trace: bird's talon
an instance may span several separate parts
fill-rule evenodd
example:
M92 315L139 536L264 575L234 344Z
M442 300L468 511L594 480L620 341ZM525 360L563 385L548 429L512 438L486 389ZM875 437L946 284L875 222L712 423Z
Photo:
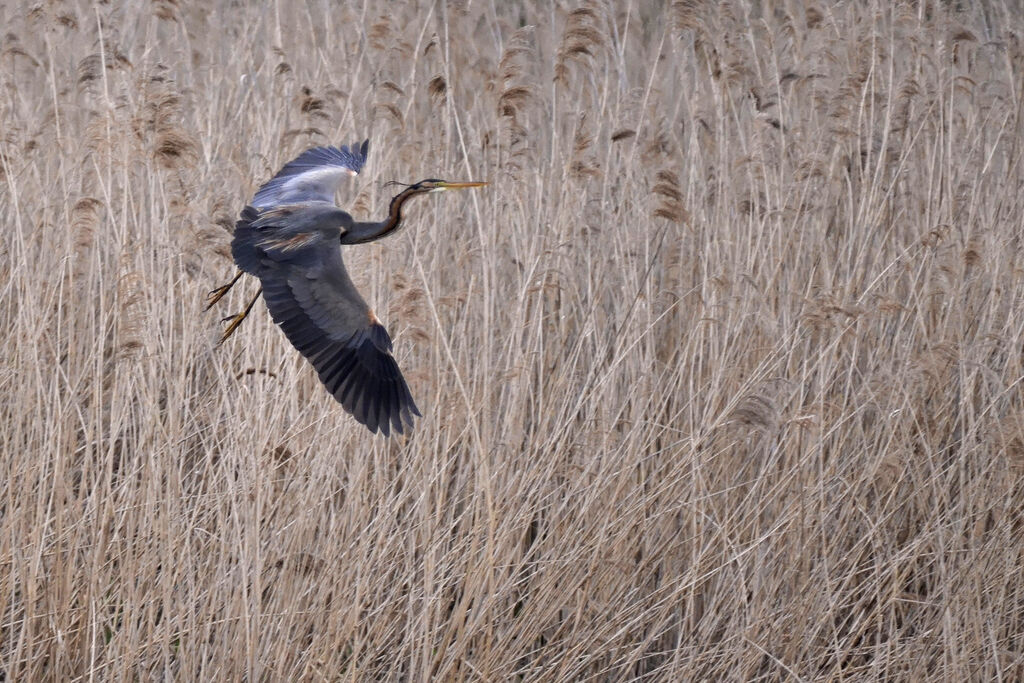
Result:
M242 276L242 271L239 271L233 279L228 283L210 291L207 296L207 303L204 310L208 310L222 299L238 280Z
M222 299L230 288L230 286L226 285L210 291L207 297L207 302L204 310L208 310L211 308Z
M235 331L245 317L245 315L241 313L223 319L223 322L231 321L227 328L224 331L218 343L218 346L224 343Z

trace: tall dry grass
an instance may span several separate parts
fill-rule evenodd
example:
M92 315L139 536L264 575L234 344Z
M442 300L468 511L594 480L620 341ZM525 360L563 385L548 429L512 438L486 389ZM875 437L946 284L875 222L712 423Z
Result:
M521 2L99 3L69 1L0 5L0 290L0 450L0 667L9 679L356 680L1010 679L1024 677L1024 172L1024 12L1013 2ZM201 311L205 292L232 275L228 233L240 207L280 164L309 145L347 142L372 138L368 169L338 199L361 217L383 213L390 179L490 179L486 192L419 200L399 238L345 251L350 271L388 326L423 415L410 439L373 438L338 407L261 309L219 350L220 316L234 312L255 285L248 281L217 314Z

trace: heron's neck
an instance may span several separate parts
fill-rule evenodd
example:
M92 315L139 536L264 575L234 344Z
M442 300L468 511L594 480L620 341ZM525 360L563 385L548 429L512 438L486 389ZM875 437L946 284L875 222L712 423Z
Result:
M402 219L401 212L403 204L412 197L421 192L410 186L394 197L390 202L388 215L385 220L377 222L353 222L350 228L343 233L341 239L341 244L359 244L379 239L399 228Z

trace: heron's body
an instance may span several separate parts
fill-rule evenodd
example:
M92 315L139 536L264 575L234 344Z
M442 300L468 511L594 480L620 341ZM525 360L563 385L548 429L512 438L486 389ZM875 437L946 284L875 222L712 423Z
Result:
M240 270L260 279L263 297L272 317L290 341L314 366L322 382L347 411L372 431L389 435L391 428L400 433L412 425L412 416L420 414L392 354L391 338L356 289L343 264L340 245L359 244L380 238L400 227L402 204L414 195L451 188L480 186L485 183L451 183L430 179L407 187L392 200L387 218L379 222L359 222L335 205L332 198L342 178L357 174L365 162L368 141L360 147L312 148L290 162L255 194L253 205L245 207L236 225L232 246L233 257ZM252 308L255 298L244 312L234 317L221 341L230 336ZM237 279L213 292L210 305L217 302Z

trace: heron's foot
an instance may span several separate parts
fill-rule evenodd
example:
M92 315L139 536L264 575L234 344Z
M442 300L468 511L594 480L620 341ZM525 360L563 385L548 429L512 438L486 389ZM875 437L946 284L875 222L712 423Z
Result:
M207 296L206 305L204 310L208 310L211 308L223 298L231 288L234 283L233 282L217 288L209 292Z
M207 303L204 310L208 310L222 299L238 280L243 275L242 271L239 271L230 282L211 291L207 296Z
M263 290L261 286L243 311L233 316L229 316L223 319L223 322L229 322L229 324L223 333L221 338L218 343L218 347L231 336L242 322L248 316ZM229 288L241 275L241 271L232 282L225 288ZM210 294L214 294L219 290L215 290ZM219 297L213 301L219 300Z
M229 322L229 325L227 326L218 342L218 346L224 343L235 331L247 316L249 311L247 310L225 318L221 322Z

